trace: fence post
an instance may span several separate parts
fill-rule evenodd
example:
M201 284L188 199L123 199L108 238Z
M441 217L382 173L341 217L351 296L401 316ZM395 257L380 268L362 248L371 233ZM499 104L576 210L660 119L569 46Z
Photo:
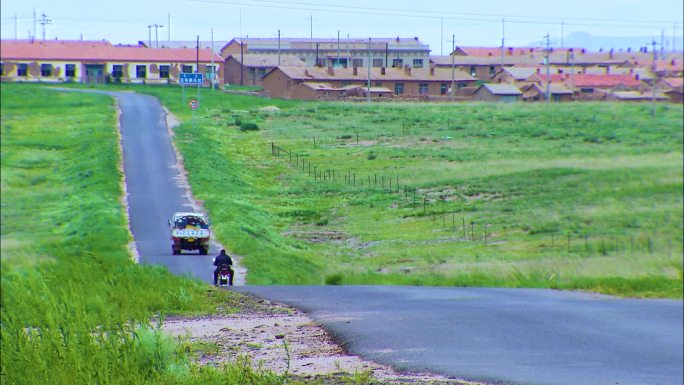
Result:
M568 234L568 252L571 252L571 234Z
M357 131L356 136L356 140L358 146L359 143L359 135Z
M455 229L455 212L452 212L452 228L453 232L457 231Z
M426 204L427 198L424 198L423 201L424 215L426 212Z
M317 171L315 166L314 169L314 179L317 180Z
M356 185L355 182L356 176L355 178L355 174L353 174L353 187L357 186Z
M654 250L654 246L651 237L648 237L648 246L649 254L652 254Z
M462 224L463 234L463 238L466 239L466 224L465 217L462 217Z
M275 155L274 143L272 141L271 143L272 155Z
M313 145L315 149L316 147L316 140L314 136L313 138Z
M471 221L471 241L472 241L476 240L474 238L474 223L475 225L474 221Z

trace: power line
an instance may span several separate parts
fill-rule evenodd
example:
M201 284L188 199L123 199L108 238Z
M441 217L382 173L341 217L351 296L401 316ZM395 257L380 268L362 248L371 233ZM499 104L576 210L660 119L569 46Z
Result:
M398 16L415 18L438 19L443 18L453 20L498 22L503 15L472 13L466 13L442 11L438 12L420 10L394 9L340 5L318 4L302 2L289 2L285 3L267 0L255 0L248 2L213 0L188 0L192 2L266 8L329 12L386 16ZM556 25L562 21L567 25L584 26L617 26L622 25L643 28L670 25L671 21L666 22L657 20L648 21L640 20L598 18L588 18L554 17L519 15L510 15L505 17L507 22L522 24ZM567 23L568 19L574 22Z

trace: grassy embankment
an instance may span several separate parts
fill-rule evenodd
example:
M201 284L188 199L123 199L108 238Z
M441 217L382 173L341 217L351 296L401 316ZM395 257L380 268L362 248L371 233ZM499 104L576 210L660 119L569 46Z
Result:
M187 164L195 194L206 203L220 238L233 251L245 256L249 283L370 284L531 287L587 290L624 296L682 298L682 106L662 103L652 119L649 105L604 103L540 104L378 104L280 101L231 95L203 90L194 128L190 110L182 103L179 88L146 88L137 90L157 95L186 123L177 128L177 140ZM271 156L272 141L293 155ZM260 131L240 131L245 122L258 124ZM259 111L266 104L280 107L279 113Z
M149 320L171 314L206 314L235 311L240 303L236 295L222 290L208 289L204 283L174 276L162 268L136 265L131 260L126 246L130 239L120 198L122 194L114 101L108 96L50 91L39 85L3 84L1 96L2 135L1 322L1 383L10 384L278 384L295 382L289 378L266 371L253 371L246 360L216 368L202 368L193 363L192 354L201 352L203 347L165 337Z

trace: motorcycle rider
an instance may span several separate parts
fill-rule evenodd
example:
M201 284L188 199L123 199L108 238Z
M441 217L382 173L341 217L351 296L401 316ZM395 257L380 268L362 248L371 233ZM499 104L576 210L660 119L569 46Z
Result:
M233 262L230 256L227 255L225 250L223 248L215 258L213 264L216 267L214 271L214 285L217 286L218 282L218 277L221 265L227 265L230 273L229 280L229 285L232 286L233 284L233 279L234 271L232 268Z

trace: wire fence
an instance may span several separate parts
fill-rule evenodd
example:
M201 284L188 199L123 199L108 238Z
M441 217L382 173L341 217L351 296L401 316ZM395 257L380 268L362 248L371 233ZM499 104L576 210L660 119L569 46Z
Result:
M409 216L431 220L433 229L460 235L460 241L477 242L486 247L507 241L500 238L495 226L489 223L484 223L459 211L451 211L434 206L435 201L419 189L402 183L398 175L377 173L359 174L352 171L318 166L309 159L277 145L271 142L271 154L278 159L284 159L292 166L317 182L340 183L345 184L352 188L369 189L399 195L403 206L417 209ZM580 255L600 255L604 256L616 254L635 256L642 255L666 254L670 257L676 252L681 252L682 241L677 242L655 233L641 233L637 235L623 236L589 233L581 234L556 232L534 235L535 242L538 242L538 249L548 252L561 252Z

